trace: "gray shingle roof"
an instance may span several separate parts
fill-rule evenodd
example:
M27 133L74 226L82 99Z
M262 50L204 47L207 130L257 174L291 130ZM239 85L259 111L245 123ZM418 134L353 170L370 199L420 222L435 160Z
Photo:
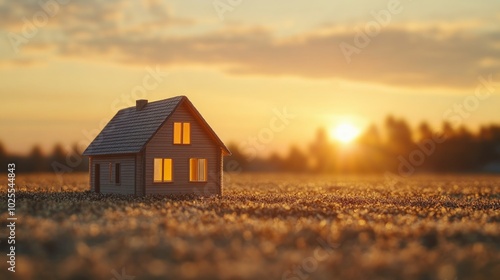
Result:
M88 156L97 155L127 154L140 152L160 127L183 101L187 101L188 105L192 106L194 112L198 113L186 96L180 96L149 103L142 110L137 111L135 106L120 110L112 119L84 152L83 154ZM214 138L221 147L229 153L227 149L200 115L199 116L207 127L209 132L213 134Z

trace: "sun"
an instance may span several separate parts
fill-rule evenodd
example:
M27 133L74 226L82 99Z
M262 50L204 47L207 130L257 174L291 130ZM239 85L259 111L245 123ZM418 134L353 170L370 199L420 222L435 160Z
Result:
M339 124L331 130L331 136L342 143L347 144L351 142L356 139L359 135L361 131L360 129L352 124L347 122L344 122Z

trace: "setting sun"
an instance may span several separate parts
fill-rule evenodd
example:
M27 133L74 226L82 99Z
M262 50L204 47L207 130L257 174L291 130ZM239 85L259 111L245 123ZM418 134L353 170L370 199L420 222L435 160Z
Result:
M359 136L360 132L361 132L360 129L350 123L341 123L332 129L331 134L332 137L337 140L343 143L349 143Z

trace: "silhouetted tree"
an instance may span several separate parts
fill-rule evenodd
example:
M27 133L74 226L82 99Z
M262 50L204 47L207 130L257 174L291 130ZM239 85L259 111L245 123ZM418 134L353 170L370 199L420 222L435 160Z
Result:
M232 155L224 159L224 170L227 172L238 172L247 171L248 165L248 161L246 157L235 143L229 143L228 148L231 151Z
M432 139L434 135L434 133L427 122L422 122L418 127L419 141L426 139Z
M474 137L473 133L468 130L466 126L463 125L459 127L456 134L457 137L463 140L472 140Z
M5 158L6 156L6 151L4 146L2 142L0 142L0 158Z
M445 138L448 139L455 137L455 131L452 126L450 122L446 121L442 123L442 133Z
M487 126L481 126L480 130L479 137L481 141L500 141L500 126L496 125L491 125Z
M409 150L413 143L412 138L412 134L410 129L406 121L402 120L398 120L391 116L389 116L386 120L385 124L387 133L388 143L397 153L403 154Z
M284 167L287 171L296 172L304 172L308 171L308 157L303 153L301 151L297 146L293 145L290 148L288 155L284 163Z
M49 166L53 166L56 163L66 166L66 152L64 148L63 148L61 144L55 144L52 150L51 154L49 158Z
M89 166L88 157L82 155L83 151L79 147L77 143L76 143L74 144L73 144L70 152L67 156L66 159L66 163L71 165L71 167L74 171L81 172L88 171Z
M0 163L2 167L5 167L8 163L7 157L7 153L4 146L2 142L0 142Z
M322 173L327 172L331 172L335 170L334 157L335 154L333 145L330 142L325 129L321 128L317 130L316 138L310 146L311 157L313 164L313 171Z
M412 134L410 129L407 123L403 120L399 120L391 116L387 116L385 123L385 127L387 136L387 140L385 144L385 148L388 157L386 164L387 169L394 171L396 170L399 163L398 158L402 156L407 156L410 152L414 146L412 139Z
M48 167L46 162L46 158L44 156L41 148L39 145L35 145L29 154L27 162L26 171L31 172L42 172L47 171Z
M270 172L282 171L286 171L284 160L280 155L274 152L268 157L267 164L264 164L265 168L265 171Z
M373 123L367 128L365 132L361 134L357 141L358 146L357 147L355 157L356 155L356 167L358 171L363 172L367 172L371 173L376 172L387 171L387 156L388 158L387 150L383 143L379 130Z
M382 143L381 137L378 128L373 124L366 129L366 131L359 136L357 142L365 146L380 147Z

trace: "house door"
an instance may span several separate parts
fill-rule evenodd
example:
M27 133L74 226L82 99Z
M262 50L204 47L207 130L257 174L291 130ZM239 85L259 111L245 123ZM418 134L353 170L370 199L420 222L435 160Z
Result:
M100 193L100 164L95 164L94 177L94 181L95 191L96 193Z

